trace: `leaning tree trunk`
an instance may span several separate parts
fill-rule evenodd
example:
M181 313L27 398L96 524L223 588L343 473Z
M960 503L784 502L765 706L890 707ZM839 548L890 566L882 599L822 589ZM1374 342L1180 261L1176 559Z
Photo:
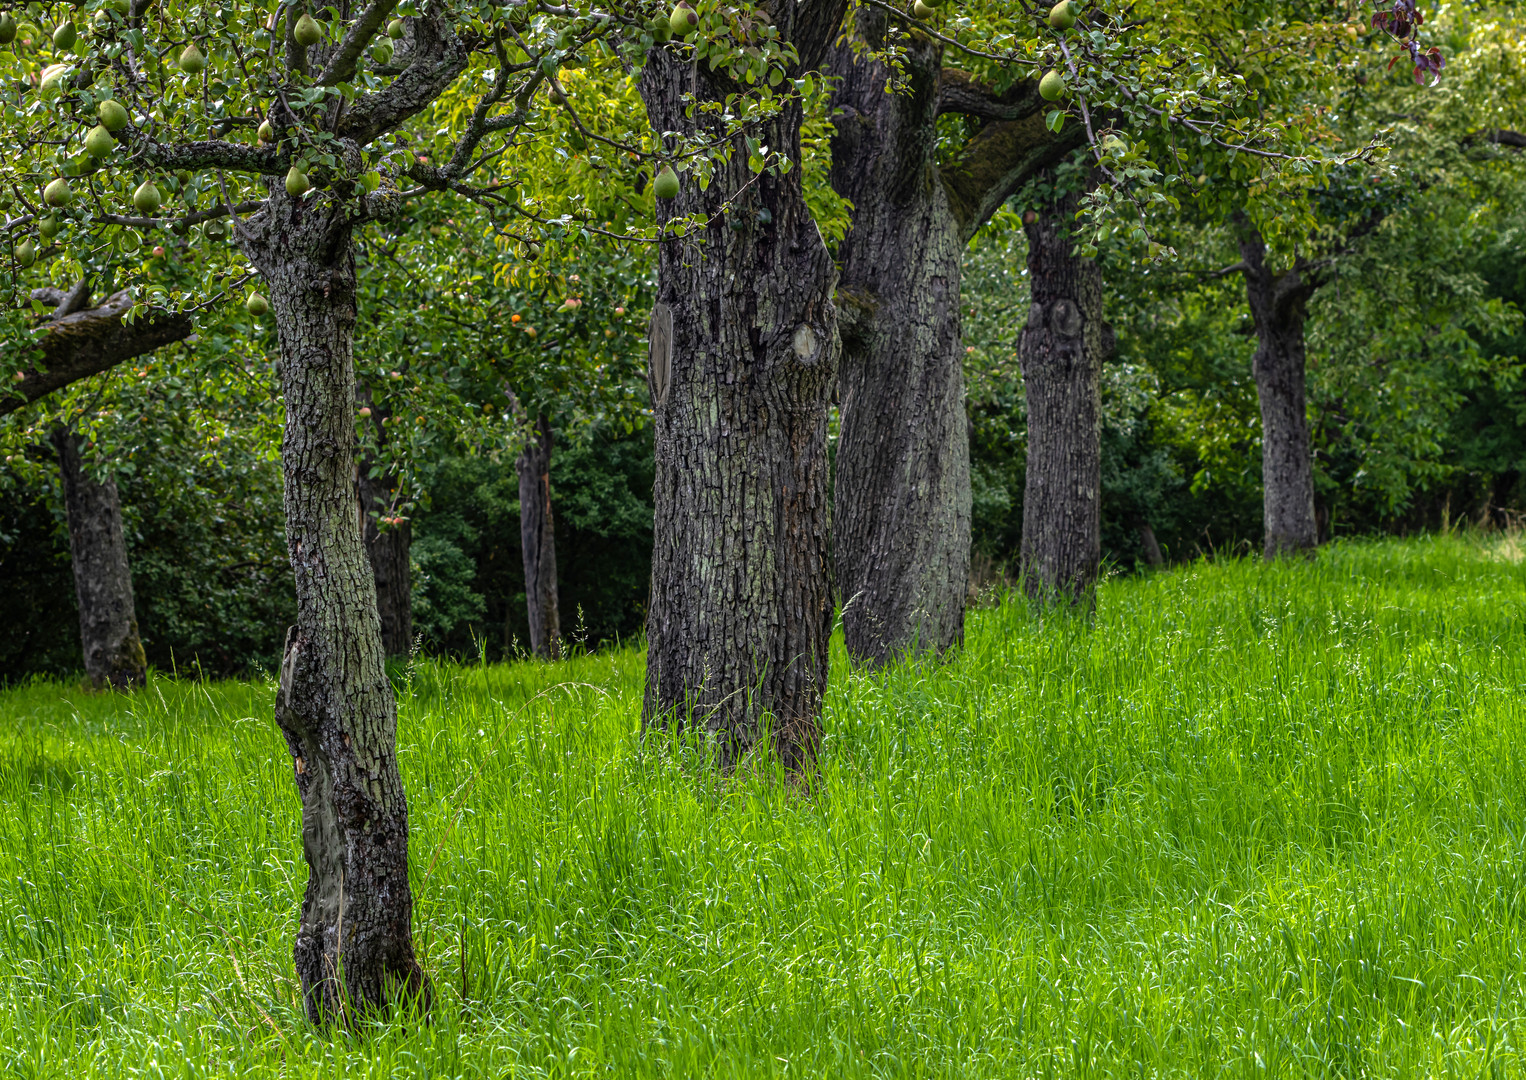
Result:
M408 820L396 751L396 708L385 670L374 583L357 515L352 350L356 288L353 235L344 211L324 195L293 201L275 183L266 209L239 229L241 245L268 285L279 337L286 420L282 450L287 540L296 583L297 623L288 632L274 712L290 749L303 810L303 843L309 874L293 956L310 1018L318 1022L380 1011L391 997L428 994L427 981L415 958L411 934L412 903L407 868Z
M58 427L51 436L58 456L63 486L86 672L95 687L125 689L145 683L146 659L140 639L118 491L114 481L100 482L89 476L82 467L76 434L68 427Z
M1074 220L1079 197L1073 193L1039 209L1031 224L1024 224L1029 246L1028 263L1032 294L1028 321L1018 341L1027 406L1028 443L1020 559L1024 589L1031 598L1091 605L1100 562L1100 379L1104 345L1101 274L1094 260L1075 256L1069 226Z
M941 49L928 38L906 41L905 87L887 94L890 69L844 42L834 49L833 71L841 77L832 101L839 111L833 143L832 184L854 204L852 227L839 249L842 276L837 295L843 316L839 403L841 422L834 477L834 557L847 649L854 661L883 664L901 652L924 650L938 653L962 642L969 569L971 514L970 464L961 345L960 264L964 239L935 164ZM883 35L884 16L865 8L858 15L860 33L875 41Z
M536 437L516 459L519 488L521 535L528 619L532 652L541 659L554 660L560 658L560 636L554 527L550 495L550 467L553 448L553 433L547 418L543 413L536 420Z
M1319 540L1315 513L1312 457L1305 401L1305 303L1315 287L1298 266L1282 274L1273 274L1264 262L1265 244L1258 230L1244 228L1240 241L1248 298L1258 339L1253 361L1262 421L1265 557L1312 552Z
M708 226L660 244L658 293L653 315L651 387L656 420L655 545L648 622L648 661L644 722L710 732L722 767L734 766L768 728L778 757L791 769L807 765L817 745L832 623L826 426L839 352L832 261L803 198L799 165L784 175L752 175L741 139L729 162L718 161L707 189L688 176L678 198L659 202L658 221L665 228L677 215L703 214ZM640 86L654 130L716 135L712 126L730 88L672 47L653 49ZM842 4L786 5L775 17L787 41L804 20L819 20L797 44L803 69L815 66L841 18ZM778 116L749 134L799 162L801 107L788 101ZM685 95L692 90L699 105L687 113Z

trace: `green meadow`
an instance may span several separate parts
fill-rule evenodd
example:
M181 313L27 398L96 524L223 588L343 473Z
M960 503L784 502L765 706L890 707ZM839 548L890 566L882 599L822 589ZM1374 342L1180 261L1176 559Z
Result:
M401 764L410 800L415 933L434 986L433 1009L359 1032L317 1031L302 1019L289 950L305 875L291 762L271 718L272 684L159 678L129 696L43 680L0 692L0 1074L18 1077L1489 1077L1526 1073L1526 619L1526 563L1508 535L1334 544L1309 562L1220 561L1103 583L1093 620L1037 615L1018 599L994 597L971 615L965 648L949 661L852 674L837 651L818 773L809 785L784 780L764 761L723 779L682 748L639 737L643 657L637 647L544 664L461 666L420 660L398 674Z

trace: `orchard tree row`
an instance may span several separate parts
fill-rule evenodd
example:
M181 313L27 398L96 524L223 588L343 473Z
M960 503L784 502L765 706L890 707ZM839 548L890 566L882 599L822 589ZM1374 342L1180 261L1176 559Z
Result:
M231 431L280 430L284 527L297 599L274 704L303 808L309 879L293 953L312 1019L326 1023L430 992L411 938L407 808L396 758L396 709L383 662L410 646L409 518L446 446L468 445L515 461L532 647L553 658L561 636L549 470L556 444L599 422L655 429L655 512L644 723L704 736L724 769L765 746L785 768L807 774L816 751L835 613L856 663L953 648L963 639L972 509L961 276L966 251L982 230L1023 229L1028 308L1010 321L1025 398L1027 446L1020 571L1036 602L1089 605L1100 559L1102 367L1118 343L1103 307L1103 273L1124 275L1139 302L1239 276L1254 322L1268 556L1308 550L1318 539L1304 390L1308 300L1359 257L1394 260L1409 274L1441 254L1434 238L1405 246L1403 229L1450 199L1484 208L1519 191L1521 28L1503 16L1431 30L1412 0L1359 4L891 4L875 0L777 0L769 4L376 1L319 8L302 0L87 0L79 5L34 3L0 19L7 155L1 166L6 410L51 444L64 480L89 672L106 683L143 678L112 458L119 439L91 378L136 364L141 385L111 391L153 425L175 393L215 402ZM155 386L146 356L192 336L211 367L190 386ZM1431 334L1435 312L1402 303L1370 316L1385 335ZM841 420L831 483L827 439L834 406Z

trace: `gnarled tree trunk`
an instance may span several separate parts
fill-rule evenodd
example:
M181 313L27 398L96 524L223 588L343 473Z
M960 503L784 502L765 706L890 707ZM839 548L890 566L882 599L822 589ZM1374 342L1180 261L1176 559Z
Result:
M76 434L67 427L56 427L51 437L58 456L66 506L72 564L77 594L85 668L94 687L125 689L145 683L146 661L139 633L118 491L114 481L99 482L83 471Z
M427 982L416 960L411 937L411 897L407 869L408 819L396 752L396 708L385 671L374 583L357 512L352 346L355 311L354 243L346 212L324 195L293 201L275 183L266 209L239 229L241 245L268 285L281 347L286 422L282 450L287 540L296 583L297 624L288 631L275 712L289 747L303 810L303 845L309 873L293 955L310 1017L317 1022L375 1011L387 1005L389 995L427 993Z
M1020 560L1024 589L1030 598L1091 605L1100 562L1100 379L1105 343L1100 269L1093 260L1076 256L1070 229L1079 200L1075 192L1039 209L1032 223L1025 225L1032 299L1027 323L1018 340L1027 407L1028 443Z
M1045 129L1035 82L1023 81L997 96L957 69L944 68L941 43L915 33L904 41L904 84L886 93L892 74L885 64L843 42L832 53L831 70L840 80L834 92L833 187L855 205L851 229L839 249L843 351L839 381L840 432L834 478L834 556L847 649L855 661L882 664L902 652L944 650L961 642L969 573L971 501L960 309L961 259L965 244L1019 185L1074 145L1079 128L1059 137ZM938 116L952 110L988 120L949 169L937 166ZM887 18L864 7L856 13L858 35L872 48L882 48Z
M411 523L404 517L396 523L382 522L381 517L398 517L391 512L397 477L385 473L376 477L370 477L371 463L363 458L359 471L359 499L363 518L363 540L374 579L382 645L387 657L408 657L412 647L411 581L410 549L411 545Z
M712 220L707 228L660 244L651 387L655 414L655 547L648 623L648 660L644 718L647 724L694 726L713 735L721 766L732 766L771 727L774 750L790 769L807 765L817 745L832 622L826 433L839 349L832 262L803 198L799 166L782 175L752 175L741 139L731 162L719 163L705 191L689 176L674 200L658 200L659 225L681 214L698 213ZM720 105L732 87L671 47L653 49L640 86L654 131L718 132L705 104ZM786 6L775 12L778 30L799 49L802 71L816 67L842 19L844 0ZM790 101L778 116L750 134L799 162L801 109ZM689 116L684 96L692 91L699 105Z
M533 654L543 659L552 660L560 658L560 635L555 544L549 473L554 439L548 419L543 413L536 420L536 437L516 459L519 488L521 536L529 628Z
M1265 557L1311 552L1319 542L1314 503L1313 467L1305 400L1305 305L1316 286L1298 266L1276 275L1265 265L1265 241L1256 229L1242 225L1240 244L1248 298L1258 338L1253 363L1262 420Z

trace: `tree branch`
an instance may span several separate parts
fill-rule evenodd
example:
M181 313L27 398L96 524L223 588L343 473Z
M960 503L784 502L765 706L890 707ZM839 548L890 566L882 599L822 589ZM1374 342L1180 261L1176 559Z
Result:
M1018 80L1003 94L996 94L974 76L961 70L944 66L939 75L937 110L939 114L954 112L991 120L1014 120L1033 112L1035 91L1031 80Z
M422 18L412 20L412 48L407 67L384 89L376 93L356 98L336 133L363 145L425 109L439 97L465 69L470 59L470 51L442 17Z
M365 48L384 24L399 0L373 0L372 4L350 26L338 47L316 81L320 85L331 86L348 80L354 76L360 56Z

